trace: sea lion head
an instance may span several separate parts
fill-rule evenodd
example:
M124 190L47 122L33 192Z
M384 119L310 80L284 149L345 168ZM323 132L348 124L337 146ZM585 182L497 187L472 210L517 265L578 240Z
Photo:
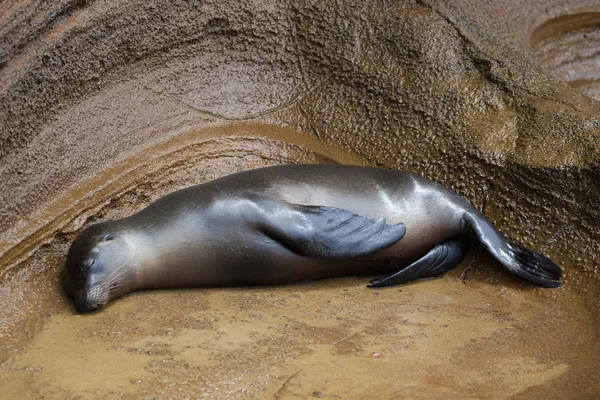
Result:
M68 253L65 266L66 277L65 286L68 295L74 299L77 310L82 312L99 310L111 300L133 290L132 283L135 277L134 254L127 232L119 229L114 223L106 222L90 226L80 233L71 246Z

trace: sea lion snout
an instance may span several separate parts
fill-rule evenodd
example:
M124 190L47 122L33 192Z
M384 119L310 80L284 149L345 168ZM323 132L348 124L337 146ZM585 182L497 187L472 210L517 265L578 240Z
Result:
M118 286L117 281L109 282L105 280L101 280L92 285L87 285L81 290L80 290L76 296L76 309L80 312L98 311L106 305L110 299L111 295Z
M97 311L104 307L108 300L109 299L103 300L105 301L98 300L85 294L84 294L79 298L77 299L75 303L77 311L82 313L86 312L90 312Z

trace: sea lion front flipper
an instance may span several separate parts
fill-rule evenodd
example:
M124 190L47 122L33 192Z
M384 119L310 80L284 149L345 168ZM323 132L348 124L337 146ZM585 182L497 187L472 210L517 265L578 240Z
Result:
M421 258L402 270L390 276L371 280L369 287L380 287L391 286L401 284L418 279L432 278L442 274L452 269L460 263L466 253L466 246L464 240L454 240L441 243L436 246L429 252Z
M393 225L386 224L385 218L371 219L365 216L359 216L347 210L333 207L319 206L311 206L283 203L279 202L268 207L269 212L265 214L260 227L263 233L296 253L304 256L334 259L360 257L379 251L399 241L404 235L406 231L405 225L401 223Z

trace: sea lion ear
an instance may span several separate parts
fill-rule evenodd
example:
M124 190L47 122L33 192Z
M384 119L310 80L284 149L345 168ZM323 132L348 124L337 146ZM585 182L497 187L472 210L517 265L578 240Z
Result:
M113 240L116 236L117 235L111 234L107 234L102 237L102 241L109 241Z
M264 234L296 253L305 256L321 258L336 259L350 258L364 256L386 248L400 240L406 232L405 224L387 225L385 218L371 219L365 216L360 216L348 210L332 207L299 205L280 202L269 202L268 205L261 203L261 208L266 211L260 224L260 228Z

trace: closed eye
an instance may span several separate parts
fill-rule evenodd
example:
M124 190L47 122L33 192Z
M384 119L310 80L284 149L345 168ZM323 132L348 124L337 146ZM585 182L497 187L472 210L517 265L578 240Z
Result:
M83 266L85 271L89 271L95 263L95 259L91 259L83 262Z

